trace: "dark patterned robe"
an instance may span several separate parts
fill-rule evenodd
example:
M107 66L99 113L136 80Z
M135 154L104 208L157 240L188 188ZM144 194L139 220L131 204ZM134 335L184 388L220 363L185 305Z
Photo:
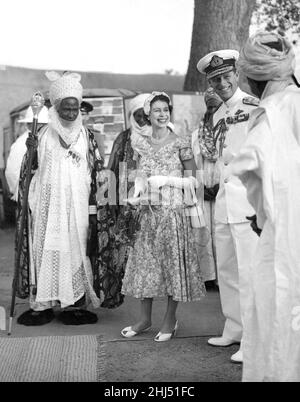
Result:
M112 308L118 306L123 303L124 297L121 293L122 281L128 256L128 248L133 244L135 237L135 233L138 226L138 213L130 207L119 204L119 191L121 186L127 186L127 195L133 186L133 182L128 181L127 173L136 169L136 162L134 159L134 152L131 145L131 131L128 129L119 134L114 143L109 162L107 167L115 174L116 180L116 205L108 205L98 209L99 239L99 250L98 263L101 268L100 281L101 291L105 292L105 298L102 307ZM126 162L126 171L120 171L120 162Z

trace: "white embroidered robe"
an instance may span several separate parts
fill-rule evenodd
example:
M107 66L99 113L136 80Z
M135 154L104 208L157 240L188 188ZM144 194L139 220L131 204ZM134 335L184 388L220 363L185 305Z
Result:
M93 289L93 281L90 261L86 254L86 248L89 219L88 210L91 178L87 161L88 144L86 132L83 128L77 142L68 150L60 144L58 134L48 127L39 137L38 158L38 168L31 181L29 195L29 205L32 215L32 262L36 271L37 287L37 294L32 306L35 310L41 310L52 307L59 301L62 308L72 305L85 294L92 302L94 306L99 306L99 301Z

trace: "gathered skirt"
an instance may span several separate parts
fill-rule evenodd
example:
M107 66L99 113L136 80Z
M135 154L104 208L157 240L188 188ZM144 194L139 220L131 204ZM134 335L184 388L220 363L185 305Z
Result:
M167 207L158 206L151 209L144 207L140 220L140 228L137 234L135 243L129 254L122 286L122 293L139 299L170 296L176 301L188 302L200 300L205 294L205 287L203 278L202 267L206 260L207 250L207 244L209 237L207 228L195 229L190 226L190 218L186 216L183 208L172 209Z

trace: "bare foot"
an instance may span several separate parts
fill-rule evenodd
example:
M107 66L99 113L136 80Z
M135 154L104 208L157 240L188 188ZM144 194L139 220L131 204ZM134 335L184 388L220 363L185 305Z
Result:
M147 320L142 320L131 326L132 330L138 333L143 331L151 326L151 321Z
M167 320L164 321L160 329L160 332L163 334L172 333L175 327L176 321L177 321L175 317L173 319Z

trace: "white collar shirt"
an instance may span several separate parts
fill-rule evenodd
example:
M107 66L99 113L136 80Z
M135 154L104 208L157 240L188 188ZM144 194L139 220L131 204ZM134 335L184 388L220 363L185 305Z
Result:
M220 174L220 188L216 199L215 214L215 220L222 223L239 223L247 221L246 216L254 215L254 211L247 199L246 189L237 177L229 174L229 165L241 148L246 140L249 117L249 113L256 107L252 104L243 103L245 99L255 99L238 88L232 97L227 101L223 103L214 115L214 126L223 119L225 120L226 130L223 137L219 136L216 143L217 148L219 151L219 157L217 164ZM236 121L238 115L240 121Z

